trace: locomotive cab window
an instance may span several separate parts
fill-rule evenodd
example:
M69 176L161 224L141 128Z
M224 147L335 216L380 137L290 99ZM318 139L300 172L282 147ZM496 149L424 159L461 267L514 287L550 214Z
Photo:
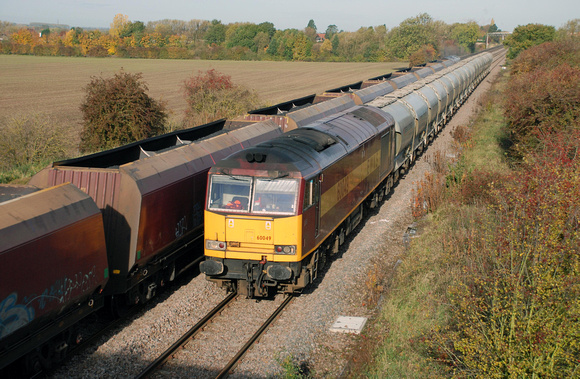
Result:
M296 202L298 190L298 181L291 179L277 179L255 178L252 211L254 213L285 214L295 214L297 206Z
M208 205L209 210L229 212L250 212L260 214L268 214L291 215L296 213L297 205L298 181L293 179L283 179L255 178L244 176L220 175L210 175L210 183Z
M311 179L306 181L305 185L304 198L303 208L305 210L315 204L318 200L318 181L314 179Z
M209 200L208 209L213 210L238 211L248 211L249 205L251 182L251 178L242 176L216 175L211 175L210 180Z

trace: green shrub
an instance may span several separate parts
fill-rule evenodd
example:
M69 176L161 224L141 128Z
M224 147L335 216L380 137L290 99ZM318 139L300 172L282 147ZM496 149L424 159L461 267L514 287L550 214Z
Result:
M515 28L512 34L505 39L504 44L509 47L507 57L511 59L517 57L520 52L542 43L554 40L556 33L556 29L552 26L537 24L528 24L526 25L521 25Z
M251 110L260 107L260 102L258 96L254 90L250 89L234 84L230 76L223 74L211 69L204 73L200 71L197 75L186 80L184 84L184 92L186 101L188 106L186 110L184 123L189 127L203 124L223 118L230 118L242 115Z
M52 161L64 158L72 152L73 146L72 140L64 127L54 124L51 120L39 115L23 118L4 119L0 120L0 182L5 183L18 179L28 177Z
M547 154L530 153L521 169L505 182L503 186L492 190L495 201L488 206L489 216L483 221L471 224L463 221L464 229L457 232L466 238L445 238L449 243L443 247L447 263L460 267L460 274L450 287L448 300L451 312L450 325L435 338L435 346L451 346L446 357L461 373L476 377L573 377L577 369L580 352L580 230L579 226L580 210L577 200L580 196L580 167L578 157L571 159L570 152L580 149L580 134L573 139L552 138L544 143L550 147Z
M167 116L164 103L154 100L147 94L148 88L142 80L142 73L133 74L127 73L122 70L111 78L93 77L86 89L86 97L80 108L83 114L83 127L79 149L82 153L87 152L113 148L125 144L164 133Z

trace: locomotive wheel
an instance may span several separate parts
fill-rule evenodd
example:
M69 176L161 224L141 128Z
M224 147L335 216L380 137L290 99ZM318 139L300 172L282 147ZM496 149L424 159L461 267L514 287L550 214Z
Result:
M385 188L384 186L380 188L378 192L378 203L380 206L380 204L383 200L385 193Z
M43 370L43 365L38 351L34 350L34 351L30 353L24 358L23 366L24 367L20 366L26 376L33 376L39 373Z

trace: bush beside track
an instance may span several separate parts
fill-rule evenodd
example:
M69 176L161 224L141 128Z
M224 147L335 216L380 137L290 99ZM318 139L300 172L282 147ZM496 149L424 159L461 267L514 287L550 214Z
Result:
M534 141L511 146L514 130L508 113L504 119L502 98L513 99L509 92L521 78L518 74L509 78L503 75L483 102L477 120L469 131L459 129L454 133L458 146L463 150L462 157L448 174L436 169L420 183L412 201L414 216L422 216L418 222L421 237L413 240L391 283L381 312L363 340L361 347L370 363L355 370L369 377L424 377L427 371L430 377L505 377L510 376L573 377L579 374L580 336L578 323L580 312L580 264L578 239L580 235L580 185L578 153L580 146L580 134L578 126L578 88L569 98L576 110L565 115L575 121L562 128L540 128L531 124L525 136L534 135ZM534 50L514 62L514 67L522 67L534 57ZM543 51L562 51L561 47L541 45ZM441 196L436 183L448 184ZM542 114L549 105L534 108ZM544 54L546 62L554 61L552 56ZM574 71L579 64L566 62Z

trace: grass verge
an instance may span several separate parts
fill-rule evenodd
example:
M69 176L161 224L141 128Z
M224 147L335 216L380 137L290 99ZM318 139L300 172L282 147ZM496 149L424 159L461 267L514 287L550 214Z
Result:
M380 313L370 328L369 335L374 336L372 359L350 376L377 378L400 378L449 377L455 369L447 360L449 352L444 344L433 344L440 330L449 323L450 312L446 294L449 287L460 274L458 266L449 262L448 249L461 249L461 241L470 238L469 231L487 215L476 198L485 192L477 178L479 171L492 168L500 176L509 170L504 151L506 143L502 110L498 100L505 85L505 78L501 77L480 103L478 114L471 128L453 133L462 156L447 174L447 189L437 210L418 221L419 238L413 239L386 293ZM463 183L456 187L454 183ZM428 194L433 191L421 191Z

